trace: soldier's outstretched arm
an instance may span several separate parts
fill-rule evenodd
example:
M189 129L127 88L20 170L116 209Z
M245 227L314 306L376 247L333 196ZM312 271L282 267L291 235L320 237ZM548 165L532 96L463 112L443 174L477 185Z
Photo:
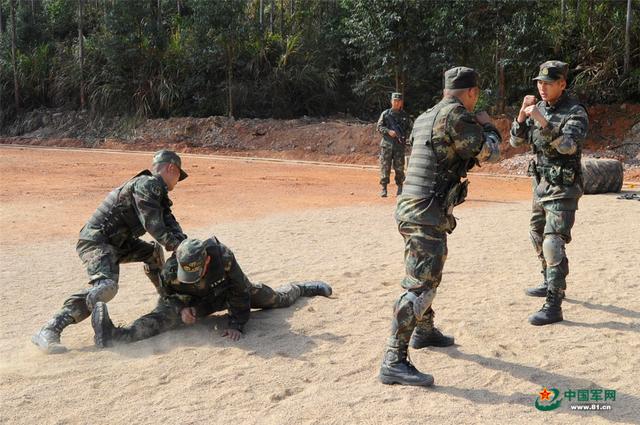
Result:
M174 251L180 243L186 236L182 232L167 226L165 222L164 212L165 208L161 202L164 192L157 181L149 179L141 182L136 185L133 195L137 214L145 230L156 240L164 246L167 251Z
M583 142L586 137L588 128L588 114L582 105L576 105L571 109L569 117L565 121L563 126L556 131L561 134L550 143L560 154L571 154L575 153L577 149Z
M231 282L228 303L229 307L228 312L229 320L228 325L229 329L233 329L242 332L245 325L249 319L251 306L250 303L250 297L251 283L238 264L233 253L226 246L221 246L221 250L227 279Z
M468 159L477 158L483 161L496 161L499 157L499 144L501 140L500 132L487 120L482 125L477 121L476 117L461 106L455 109L448 115L448 131L454 143L456 153L463 159Z

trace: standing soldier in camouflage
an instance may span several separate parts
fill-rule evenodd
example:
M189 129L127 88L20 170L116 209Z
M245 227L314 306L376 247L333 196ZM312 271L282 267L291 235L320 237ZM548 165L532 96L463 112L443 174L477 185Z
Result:
M516 120L512 124L510 142L512 146L530 144L535 155L529 167L529 174L534 177L532 216L530 223L530 236L542 266L543 282L541 286L525 291L529 296L546 297L546 301L541 310L528 318L532 325L545 325L563 320L561 305L566 287L566 277L569 273L568 260L565 253L565 245L571 241L571 229L574 223L579 199L583 193L583 185L581 173L581 149L588 130L588 117L585 108L565 91L568 64L558 61L549 61L542 64L536 78L538 91L542 100L536 103L535 95L526 96Z
M380 168L381 176L380 183L382 188L380 197L387 197L387 186L389 183L392 164L395 172L395 182L397 186L397 195L401 194L405 176L404 172L405 160L405 148L407 141L407 137L411 130L411 121L408 115L403 109L403 97L401 93L392 93L391 102L392 107L382 112L377 124L377 131L382 134L380 160Z
M434 313L432 303L441 280L443 267L447 256L447 233L451 233L456 225L452 207L463 202L466 196L468 181L464 179L470 169L480 161L496 161L499 156L499 144L502 138L486 113L472 114L479 97L478 75L474 69L463 67L456 67L445 72L445 86L443 99L435 106L419 116L415 123L411 137L412 149L403 193L397 200L396 218L399 230L405 241L405 263L406 275L401 284L405 291L395 303L391 330L380 371L379 379L385 384L429 386L434 383L433 377L417 370L408 359L408 346L417 349L430 346L450 346L455 342L452 337L443 335L434 325Z
M76 250L89 276L89 286L72 295L64 302L63 306L32 338L32 342L45 352L50 354L63 352L67 350L60 342L60 335L64 328L87 318L97 302L107 302L114 298L118 290L119 263L144 262L144 272L156 287L160 288L160 272L164 263L163 245L168 251L173 251L186 237L171 211L172 203L168 197L168 192L174 189L178 181L184 180L188 176L181 168L181 159L173 151L161 150L154 155L151 171L144 170L109 194L81 230ZM146 242L139 239L146 231L158 242Z
M232 251L215 238L205 240L189 239L182 242L176 252L176 256L168 260L163 269L162 278L163 291L156 307L153 311L141 317L126 327L115 327L110 319L106 304L101 302L95 304L92 316L92 323L95 333L95 342L98 347L105 347L117 343L127 343L141 340L178 327L184 324L189 325L217 311L228 309L228 326L221 334L236 342L240 337L249 318L251 308L269 309L287 307L293 304L299 297L330 296L333 291L328 284L321 282L312 282L288 284L274 290L265 285L251 283L238 264Z

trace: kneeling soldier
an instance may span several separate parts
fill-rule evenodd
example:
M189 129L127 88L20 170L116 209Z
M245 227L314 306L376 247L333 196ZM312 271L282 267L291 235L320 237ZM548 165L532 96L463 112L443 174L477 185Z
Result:
M299 297L330 296L333 288L323 282L312 282L287 284L274 290L266 285L251 283L238 264L231 250L214 238L205 240L189 239L182 242L176 252L176 257L167 261L162 273L162 283L163 293L153 311L135 320L131 325L124 327L115 327L110 319L106 303L97 303L92 313L92 323L95 333L95 342L98 347L105 347L117 342L127 343L145 339L185 324L191 324L217 311L228 310L228 325L221 335L236 341L240 338L243 329L249 318L251 308L269 309L287 307L293 304Z
M151 171L144 170L117 188L110 192L80 232L76 249L89 275L89 286L70 296L59 311L32 337L32 342L47 354L63 353L66 349L60 342L61 333L68 326L87 319L97 302L107 302L114 298L118 290L119 264L143 261L145 274L158 289L160 284L159 274L164 264L163 246L167 251L173 251L186 237L171 211L172 202L167 193L172 191L178 182L185 179L188 175L181 169L181 159L174 151L162 150L154 155ZM147 242L138 238L148 232L156 241Z

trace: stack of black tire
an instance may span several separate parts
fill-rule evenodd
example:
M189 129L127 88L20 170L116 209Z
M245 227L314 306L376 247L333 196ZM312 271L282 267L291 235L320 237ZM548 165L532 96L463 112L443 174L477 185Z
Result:
M620 161L613 159L584 159L582 162L582 171L584 186L584 194L595 194L613 192L620 192L623 184L623 166Z

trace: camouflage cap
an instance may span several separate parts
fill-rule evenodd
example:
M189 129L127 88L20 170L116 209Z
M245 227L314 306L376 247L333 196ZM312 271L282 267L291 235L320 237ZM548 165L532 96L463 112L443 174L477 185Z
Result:
M403 94L398 92L393 92L391 95L391 99L394 100L403 100Z
M539 75L532 80L537 80L551 82L556 81L562 79L566 79L568 71L568 64L560 61L553 60L542 63L540 66Z
M462 89L476 87L478 86L479 75L474 69L466 67L456 67L448 70L444 73L445 82L444 87L446 89Z
M181 165L181 160L177 153L169 150L160 150L154 154L153 160L152 164L165 163L170 163L176 165L180 170L180 176L179 181L181 181L188 177L188 174L182 170Z
M203 241L196 239L186 239L181 242L176 251L176 256L178 263L177 277L180 282L185 283L197 283L201 277L205 263L206 253L206 246Z

